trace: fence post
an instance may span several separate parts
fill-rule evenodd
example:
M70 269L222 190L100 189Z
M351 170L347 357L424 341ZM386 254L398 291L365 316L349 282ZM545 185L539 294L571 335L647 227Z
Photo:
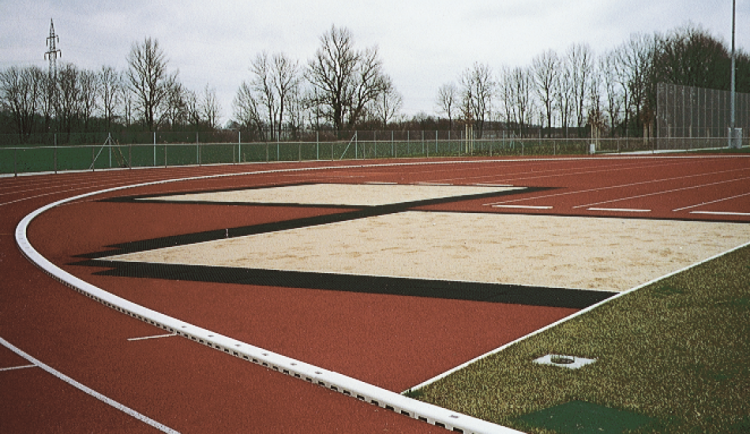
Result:
M14 148L14 177L16 177L18 176L17 163L17 155L18 147Z
M391 134L392 154L395 159L396 157L396 152L394 140L394 133L392 129Z
M54 137L54 154L53 152L54 158L54 173L57 174L57 151L58 153L57 146L57 135L55 132Z
M156 133L154 130L153 135L153 167L156 167Z
M92 153L92 172L96 171L95 170L95 147L93 146L91 147Z
M319 135L319 131L316 131L316 160L320 160L320 150Z
M198 166L201 166L200 151L199 134L200 133L196 132L196 158Z

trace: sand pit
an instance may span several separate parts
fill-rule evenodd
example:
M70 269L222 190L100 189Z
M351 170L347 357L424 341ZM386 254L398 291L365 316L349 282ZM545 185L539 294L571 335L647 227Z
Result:
M307 184L303 185L238 190L152 197L142 200L155 201L185 202L287 204L353 206L376 206L464 196L496 193L525 189L521 187L454 186L426 185L353 184Z
M107 257L100 259L115 261L198 265L362 275L512 284L563 288L623 291L685 267L750 241L750 225L742 224L678 221L493 214L481 214L410 211L330 224Z

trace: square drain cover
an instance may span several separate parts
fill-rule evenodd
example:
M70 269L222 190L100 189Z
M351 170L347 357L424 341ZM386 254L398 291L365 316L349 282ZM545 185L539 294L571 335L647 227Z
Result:
M614 409L577 400L522 416L515 419L536 427L552 430L562 434L618 434L628 430L634 430L653 421L654 419L643 415L627 411Z
M593 363L598 359L592 359L580 357L561 355L549 354L534 360L534 363L546 365L550 365L568 368L569 369L578 369L589 364Z

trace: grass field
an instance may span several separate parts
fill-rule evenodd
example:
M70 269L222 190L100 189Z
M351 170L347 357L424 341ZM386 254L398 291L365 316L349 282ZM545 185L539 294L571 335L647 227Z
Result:
M589 312L510 347L411 394L418 399L530 433L571 432L750 433L750 246L738 250L623 296ZM648 417L650 421L633 430L588 429L580 424L577 428L545 429L519 417L573 401L589 403ZM595 363L576 370L532 363L532 360L547 354L561 354L598 359Z

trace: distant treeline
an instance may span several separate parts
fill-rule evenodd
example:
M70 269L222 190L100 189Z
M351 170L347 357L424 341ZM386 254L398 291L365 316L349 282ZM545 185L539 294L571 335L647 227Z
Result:
M562 54L549 49L537 55L528 66L491 69L486 63L476 62L452 81L435 90L435 113L421 113L409 119L401 114L403 99L385 70L377 48L357 48L350 30L333 26L320 37L320 47L304 65L282 53L259 52L250 62L247 79L240 83L227 121L222 123L222 108L210 83L200 90L188 89L180 83L178 71L170 71L168 60L158 41L150 38L134 43L127 57L128 69L120 72L107 65L98 70L82 69L71 63L62 63L53 71L34 66L0 69L0 134L16 134L22 137L40 133L66 134L108 131L185 131L208 132L226 129L240 130L245 138L259 140L293 140L317 131L343 138L348 130L463 130L468 124L479 139L486 129L501 129L514 136L585 136L594 129L602 137L653 135L656 112L656 86L661 82L725 90L730 90L731 55L727 45L702 28L690 24L665 33L635 34L619 46L597 56L587 44L575 44ZM736 55L737 92L750 92L750 56L742 50Z

